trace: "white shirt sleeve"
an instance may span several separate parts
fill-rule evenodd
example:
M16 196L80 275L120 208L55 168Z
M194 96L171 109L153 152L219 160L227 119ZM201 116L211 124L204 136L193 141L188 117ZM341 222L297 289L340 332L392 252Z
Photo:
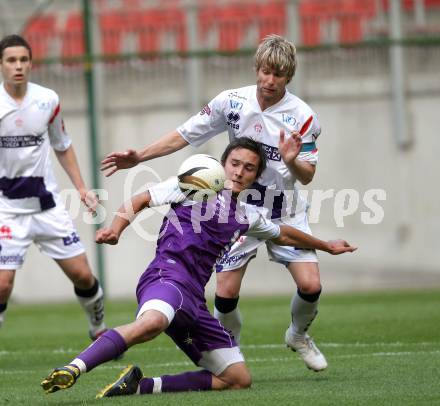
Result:
M194 147L198 147L213 137L227 130L227 125L224 114L224 105L227 100L224 91L218 95L205 106L204 106L200 112L189 119L181 126L176 129L186 141Z
M72 143L71 139L66 132L64 124L61 113L61 109L59 99L55 92L54 94L53 105L53 112L48 124L48 132L50 143L53 148L58 151L64 151L68 149Z
M185 200L185 196L179 188L178 183L177 177L171 177L165 181L157 184L148 188L151 198L150 202L149 207L153 207L165 205L173 203L178 203Z
M249 228L245 235L254 237L263 240L269 240L278 237L280 234L280 227L264 217L263 215L252 206L246 204L246 213L249 223Z
M314 112L305 122L302 127L300 131L303 146L301 151L298 156L298 159L302 161L306 161L313 165L317 164L319 156L318 153L318 149L316 145L316 141L319 136L321 132L321 127L317 118Z

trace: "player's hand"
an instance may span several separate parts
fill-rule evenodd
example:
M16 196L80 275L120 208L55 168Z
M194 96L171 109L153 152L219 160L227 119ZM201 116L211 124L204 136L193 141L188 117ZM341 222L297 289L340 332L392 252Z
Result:
M137 165L140 161L140 157L138 153L134 149L130 149L124 152L113 152L107 155L101 162L101 171L107 171L104 176L109 177L117 171L121 169L126 169L131 168Z
M97 215L97 209L99 202L99 200L97 194L93 191L85 189L80 189L79 192L81 201L87 208L88 212L95 216Z
M279 152L285 164L289 164L293 162L299 154L301 150L302 145L302 141L300 133L296 131L292 131L287 137L283 128L282 130L281 128L279 136L279 147L278 145Z
M119 239L119 235L109 227L105 227L100 229L96 231L95 238L95 242L99 244L106 243L106 244L115 245L117 244Z
M327 241L327 249L326 251L332 255L338 255L349 252L353 252L358 249L357 248L350 245L347 241L340 239L336 240L333 240Z

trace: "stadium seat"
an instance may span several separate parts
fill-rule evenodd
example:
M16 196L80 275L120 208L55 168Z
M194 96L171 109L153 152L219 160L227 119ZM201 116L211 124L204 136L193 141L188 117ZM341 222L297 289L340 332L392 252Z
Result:
M164 10L165 18L166 23L164 27L164 33L170 33L174 36L175 44L175 48L179 51L186 51L188 46L187 40L186 17L185 12L180 8L173 6L174 7L169 7Z
M40 15L36 18L30 20L24 30L23 35L29 42L33 52L33 58L37 60L49 57L49 45L56 35L56 17L52 14L43 14L45 15Z
M199 28L199 36L202 43L206 43L206 38L213 29L217 31L218 37L218 41L215 48L221 51L227 51L229 52L237 50L241 47L244 37L249 27L256 15L257 7L255 3L244 3L240 4L236 3L225 5L218 5L211 1L207 1L202 4L198 14Z
M66 20L65 24L64 29L61 33L62 44L61 47L61 57L64 58L81 57L85 52L83 29L83 18L81 13L74 11L69 14Z
M185 16L183 11L174 7L169 7L165 8L154 8L139 10L127 16L126 27L127 31L134 33L137 37L138 47L137 51L143 53L156 53L164 50L162 46L162 41L166 35L171 35L173 39L173 44L170 48L174 50L182 51L186 50L187 44L185 25Z
M315 46L321 43L320 25L324 20L328 18L326 11L325 6L322 1L304 1L300 3L299 11L301 26L301 41L302 45L309 46Z
M273 33L281 35L286 35L287 8L285 0L273 2L274 1L268 1L264 3L260 3L255 14L258 20L258 37L260 41L269 34Z
M104 55L113 56L119 55L122 51L122 40L123 34L126 29L126 25L124 15L117 11L110 11L102 12L100 16L99 21L101 33L101 50Z
M439 9L440 7L440 0L424 0L424 5L426 9ZM403 9L407 11L412 11L414 7L414 0L403 0ZM381 0L381 5L383 9L388 10L389 10L390 4L390 0Z
M365 27L371 19L375 17L377 11L375 2L370 0L308 0L300 3L300 10L302 41L304 45L310 46L314 46L326 41L326 39L322 38L325 25L335 22L338 29L338 37L334 38L340 43L353 43L362 41L365 35Z
M337 18L339 25L339 43L354 43L362 41L364 38L365 30L365 26L376 14L375 3L369 0L345 0L340 2L337 13Z

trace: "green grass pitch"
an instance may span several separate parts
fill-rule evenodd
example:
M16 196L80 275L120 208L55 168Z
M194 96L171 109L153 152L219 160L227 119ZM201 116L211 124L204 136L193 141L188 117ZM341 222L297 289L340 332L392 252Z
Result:
M289 322L289 297L243 298L240 302L244 320L242 348L254 379L251 390L136 396L95 400L95 394L104 386L115 379L128 363L137 363L146 375L154 376L179 372L194 368L165 335L128 351L123 359L105 364L82 376L74 387L49 395L45 394L38 384L53 368L67 363L88 344L85 319L78 304L28 305L10 305L4 327L0 331L0 405L85 405L98 404L121 405L244 405L396 405L440 405L440 291L412 292L355 293L350 295L323 295L319 314L310 333L327 357L330 366L325 372L315 373L307 370L296 354L286 349L283 343L284 332ZM108 325L122 324L131 320L135 310L135 302L110 303L106 305Z

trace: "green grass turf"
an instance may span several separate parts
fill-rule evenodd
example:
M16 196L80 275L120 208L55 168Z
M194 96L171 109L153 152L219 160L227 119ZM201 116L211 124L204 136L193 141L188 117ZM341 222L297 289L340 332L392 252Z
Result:
M137 363L146 375L157 375L182 372L194 368L165 335L151 342L132 348L121 361L110 362L81 377L75 387L49 395L45 394L38 384L53 368L68 363L75 355L89 344L84 317L77 304L29 305L10 305L5 325L0 331L0 405L82 405L97 404L120 405L221 405L232 404L273 405L440 405L440 291L418 292L410 291L344 295L324 295L321 301L320 312L311 332L320 348L327 356L329 367L325 372L314 373L306 369L295 353L287 350L283 344L283 335L289 320L289 297L245 298L240 301L244 320L242 347L254 380L252 389L240 391L206 392L127 397L101 400L94 400L95 394L104 386L115 379L128 363ZM106 306L108 325L118 325L131 320L135 310L135 302L111 303Z

